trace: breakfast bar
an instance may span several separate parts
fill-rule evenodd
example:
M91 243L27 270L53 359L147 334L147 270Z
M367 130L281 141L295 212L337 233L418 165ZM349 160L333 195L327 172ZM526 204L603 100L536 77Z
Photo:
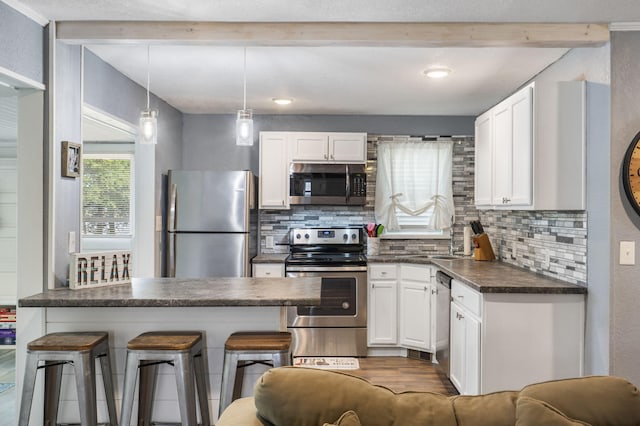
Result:
M124 372L127 341L142 333L159 330L203 330L209 364L207 368L211 391L210 410L212 417L216 418L220 388L225 339L233 332L252 330L280 330L285 328L283 307L319 303L321 282L320 278L216 278L194 279L164 278L133 278L131 283L80 290L57 289L19 299L18 305L24 311L35 310L42 311L42 328L40 335L54 332L73 331L106 331L110 333L111 350L115 363L116 387L116 403L120 404ZM172 367L161 366L156 395L155 418L163 422L176 422L180 421ZM59 422L64 423L77 421L79 415L75 394L69 394L60 403ZM249 395L256 379L266 370L266 366L256 365L247 368L243 389ZM98 420L107 418L107 410L102 395L98 393ZM65 370L62 389L73 389L74 376ZM98 390L103 385L98 378ZM40 327L39 323L29 327ZM18 375L24 374L19 368Z

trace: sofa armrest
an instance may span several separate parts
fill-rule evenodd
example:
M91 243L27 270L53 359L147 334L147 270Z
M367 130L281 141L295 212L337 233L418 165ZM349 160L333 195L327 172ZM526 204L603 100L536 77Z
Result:
M257 417L257 412L253 397L244 397L236 400L226 408L215 424L218 426L263 426L263 424Z

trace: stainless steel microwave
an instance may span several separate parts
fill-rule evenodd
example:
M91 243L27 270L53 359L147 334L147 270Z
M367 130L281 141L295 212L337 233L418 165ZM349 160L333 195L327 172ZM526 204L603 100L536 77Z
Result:
M290 195L289 200L291 205L364 205L366 201L366 172L364 164L329 164L291 163L289 176L290 182Z

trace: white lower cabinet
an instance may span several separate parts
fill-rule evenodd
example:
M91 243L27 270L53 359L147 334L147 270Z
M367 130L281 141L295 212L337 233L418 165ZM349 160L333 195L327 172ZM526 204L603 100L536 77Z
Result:
M433 287L431 283L431 266L400 264L399 312L400 346L425 351L433 351L431 336L432 291Z
M480 365L479 359L480 355L480 320L455 302L451 306L450 333L450 380L462 395L479 393Z
M369 266L368 281L368 327L367 329L369 345L397 345L397 282L396 265L390 264L374 264Z
M257 263L253 265L253 277L285 277L285 272L284 263Z
M453 279L451 292L450 351L450 379L461 394L479 394L508 390L518 390L531 383L583 376L585 299L584 295L578 294L494 293L480 293Z
M432 283L432 267L425 265L385 264L369 264L368 273L368 345L373 346L397 346L424 351L432 352L435 345L432 338L436 335L431 330L435 325L435 321L432 317L435 311L431 308L435 294Z

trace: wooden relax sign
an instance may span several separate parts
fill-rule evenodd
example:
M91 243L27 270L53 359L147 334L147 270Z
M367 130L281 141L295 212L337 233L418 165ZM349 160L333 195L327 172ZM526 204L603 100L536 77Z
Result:
M71 255L69 289L79 289L92 288L116 284L131 283L132 260L130 251L112 251L106 252L75 253Z

